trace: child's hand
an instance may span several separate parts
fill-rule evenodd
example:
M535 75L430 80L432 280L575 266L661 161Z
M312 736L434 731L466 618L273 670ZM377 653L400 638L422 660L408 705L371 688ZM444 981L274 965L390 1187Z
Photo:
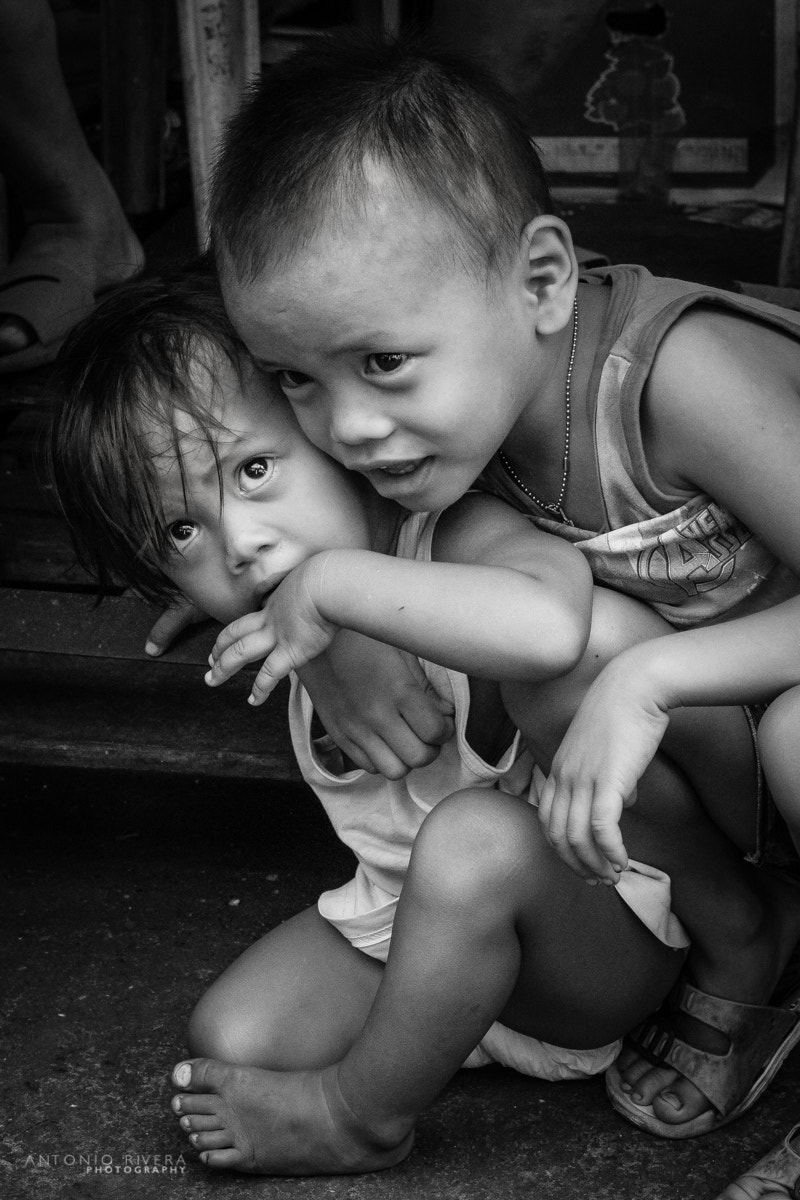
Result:
M554 758L549 778L539 782L539 816L549 843L578 875L590 882L615 883L628 861L619 826L622 809L635 803L637 783L658 749L669 722L669 709L643 681L640 672L630 669L625 653L604 669L588 690Z
M319 568L314 558L302 563L286 576L260 611L248 614L231 623L218 636L209 658L211 669L204 678L208 686L217 686L232 676L248 663L265 659L256 677L248 700L251 705L261 705L282 678L317 656L329 645L338 628L322 616L312 596L310 583Z
M330 648L300 670L299 676L327 733L356 766L391 779L401 779L412 769L433 762L442 744L453 736L452 706L434 691L415 656L347 629L340 629Z
M191 626L209 620L208 616L194 605L186 601L177 601L172 605L163 611L157 619L149 632L145 646L146 653L152 657L160 656L170 647L180 633Z

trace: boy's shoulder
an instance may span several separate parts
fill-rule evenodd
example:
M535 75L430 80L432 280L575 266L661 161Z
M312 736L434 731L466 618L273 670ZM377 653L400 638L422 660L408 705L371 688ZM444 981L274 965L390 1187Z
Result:
M544 536L527 516L501 499L484 491L473 490L467 493L447 509L439 514L432 542L432 559L440 561L469 563L481 558L488 548L497 545L499 539L513 535L536 540Z
M618 266L595 268L583 275L584 282L606 285L610 290L607 318L607 352L609 356L640 365L651 363L662 342L675 325L683 319L713 310L722 318L734 318L777 329L795 338L800 338L800 313L755 297L691 281L655 276L641 265L623 264Z

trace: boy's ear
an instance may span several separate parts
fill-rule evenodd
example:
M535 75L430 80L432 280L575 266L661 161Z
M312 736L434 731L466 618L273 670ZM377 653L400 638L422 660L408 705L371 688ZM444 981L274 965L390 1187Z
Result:
M562 220L546 213L531 220L523 231L520 245L522 270L524 274L524 284L529 297L536 302L535 318L537 331L543 334L553 333L565 327L571 319L577 286L578 268L570 231Z

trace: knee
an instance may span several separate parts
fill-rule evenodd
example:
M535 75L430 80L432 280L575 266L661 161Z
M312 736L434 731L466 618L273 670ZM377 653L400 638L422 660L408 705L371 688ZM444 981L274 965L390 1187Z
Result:
M214 984L200 1000L190 1016L187 1032L187 1042L192 1056L213 1058L237 1065L255 1065L263 1055L263 1029L256 1031L243 1012L227 1000L222 990Z
M757 735L758 750L766 774L769 780L773 773L783 775L787 770L794 771L800 766L800 751L798 747L800 727L800 687L795 687L782 694L771 703L760 722Z
M496 899L500 890L509 887L520 878L530 879L537 876L533 864L541 840L535 810L524 801L490 789L475 789L459 792L439 803L430 813L421 827L413 848L411 870L417 879L424 878L427 895L436 895L437 901L476 906Z

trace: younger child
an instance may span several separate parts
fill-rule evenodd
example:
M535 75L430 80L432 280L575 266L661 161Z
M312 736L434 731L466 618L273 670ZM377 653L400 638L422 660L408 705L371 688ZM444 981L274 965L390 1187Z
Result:
M565 710L522 685L506 689L506 702L538 762L553 766L542 787L540 814L549 839L576 872L613 880L628 860L616 822L657 749L705 786L698 788L716 823L756 861L765 859L764 828L744 830L754 801L753 712L738 708L729 768L715 780L708 770L708 738L685 737L682 706L751 704L769 700L800 681L800 321L795 314L735 295L621 266L578 274L569 229L554 213L542 168L523 126L498 88L473 69L412 46L376 46L334 38L269 71L232 124L216 175L211 212L212 237L228 312L258 364L276 377L308 438L344 465L363 474L380 494L417 512L448 507L477 481L583 552L597 581L646 602L680 632L625 650L599 675L563 741ZM724 1001L704 1001L700 1025L686 1010L685 995L625 1058L621 1081L611 1084L615 1102L632 1120L665 1137L689 1136L715 1125L711 1106L728 1113L750 1068L732 1048L713 1097L704 1082L713 1055L726 1049L730 1014ZM756 962L743 956L740 977L715 995L764 1001L773 987L772 971L755 980ZM784 805L786 821L800 829L797 811Z
M266 650L273 679L320 652L343 625L425 657L424 670L454 705L456 732L434 762L399 781L380 780L347 764L315 722L309 697L293 679L289 721L298 762L359 864L354 878L258 941L209 989L192 1016L188 1042L196 1058L176 1066L174 1112L209 1167L292 1174L364 1171L393 1165L410 1151L416 1119L460 1066L498 1061L547 1079L578 1078L607 1068L623 1034L663 998L678 973L687 939L670 907L669 884L697 942L690 952L701 975L705 963L795 938L797 929L760 889L680 780L670 780L670 807L643 794L625 829L633 850L655 866L631 862L615 888L587 889L547 846L527 795L531 765L500 703L498 678L545 681L575 666L589 633L590 577L581 556L492 496L469 494L444 514L409 514L313 447L303 436L281 394L256 371L225 319L221 300L207 279L132 284L104 303L72 338L62 365L63 396L54 424L52 459L56 488L85 558L153 598L185 597L221 621L234 622L218 638L212 657L214 683ZM796 1016L774 1008L779 1030L771 1051L776 1066L800 1034ZM637 605L621 600L620 611L632 627L641 621Z

